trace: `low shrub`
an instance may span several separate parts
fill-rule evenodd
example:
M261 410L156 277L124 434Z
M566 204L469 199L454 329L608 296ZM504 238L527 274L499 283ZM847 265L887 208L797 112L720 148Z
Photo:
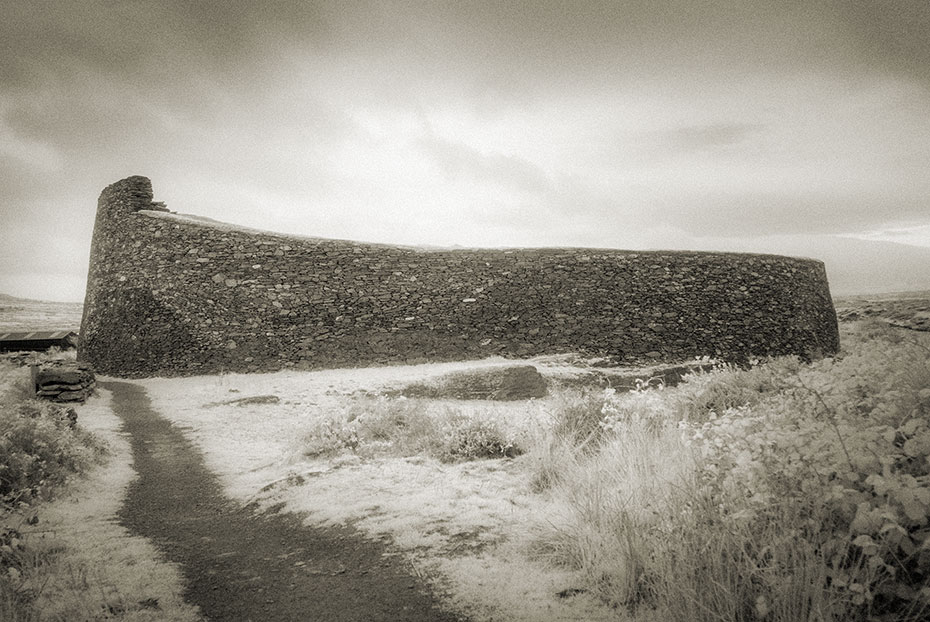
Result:
M0 529L0 619L15 622L40 619L32 605L36 597L28 582L28 576L31 558L34 554L25 546L21 532L11 527L5 526Z
M699 424L715 418L730 409L754 406L770 393L779 390L785 376L797 373L803 363L798 357L786 356L761 364L757 361L752 361L749 367L739 367L729 364L720 364L707 371L700 371L684 376L682 389L674 394L667 417L674 419Z
M349 420L354 421L360 437L369 449L374 449L380 445L395 453L407 456L430 452L441 444L442 436L439 420L445 416L448 409L440 406L432 405L426 400L382 397L372 399L364 399L353 404L348 413Z
M647 562L652 552L649 542L655 533L658 512L670 506L669 499L677 486L686 486L687 478L693 476L684 457L691 451L685 444L677 428L663 429L659 434L646 419L637 419L621 427L614 427L597 452L561 454L549 492L556 508L538 528L531 550L537 556L551 563L582 571L590 591L613 605L630 604L647 600L651 583L645 579L652 568Z
M584 451L598 447L604 435L603 421L604 391L580 390L563 390L553 400L551 409L552 417L551 427L553 436L570 447L579 451Z
M316 423L306 432L301 440L302 453L308 457L320 457L339 453L347 449L355 452L359 443L358 433L355 425L342 419L336 418L327 418Z
M521 454L522 450L513 438L508 438L502 431L495 421L472 418L461 418L458 422L447 426L444 436L444 441L438 456L442 460L448 462L489 458L511 458Z
M470 416L453 407L434 404L427 400L382 397L375 398L360 398L344 412L323 420L312 426L301 441L302 453L312 457L328 455L348 450L366 455L385 454L406 456L429 455L446 462L487 458L513 457L523 452L516 438L504 434L498 424L489 417Z
M97 460L102 451L102 446L92 436L73 424L73 420L65 408L50 403L32 399L16 404L0 403L0 504L9 507L46 497L53 488L62 484L71 476L82 471Z
M656 433L669 418L669 402L661 392L664 388L662 382L638 381L634 390L619 392L612 388L599 390L566 388L552 396L546 433L537 435L529 456L532 466L531 487L534 492L543 492L562 480L567 473L574 473L586 456L596 455L614 435L616 431L631 423L645 423L645 427Z

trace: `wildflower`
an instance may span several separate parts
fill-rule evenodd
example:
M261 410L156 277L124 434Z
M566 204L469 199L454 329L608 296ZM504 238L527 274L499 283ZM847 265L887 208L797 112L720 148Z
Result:
M770 611L770 607L767 598L763 595L761 595L756 598L755 603L755 608L756 616L761 619L766 617Z

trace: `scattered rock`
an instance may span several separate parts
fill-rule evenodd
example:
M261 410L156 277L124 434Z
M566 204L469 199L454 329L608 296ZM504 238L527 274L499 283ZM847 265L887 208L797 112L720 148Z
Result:
M582 588L569 588L557 592L556 597L563 599L570 598L576 596L580 594L586 593L587 590Z
M280 398L275 395L259 395L257 396L252 396L231 400L209 403L204 405L205 408L210 408L223 405L233 405L238 406L257 405L276 404L280 403Z

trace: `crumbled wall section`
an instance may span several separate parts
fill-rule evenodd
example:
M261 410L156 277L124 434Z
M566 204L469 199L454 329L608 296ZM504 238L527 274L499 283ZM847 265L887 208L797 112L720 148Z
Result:
M731 359L780 354L823 355L838 350L837 322L822 261L767 255L691 252L637 252L592 249L430 250L255 232L173 215L154 202L150 180L133 176L107 187L99 197L78 357L94 364L99 373L128 377L188 375L224 371L269 371L293 366L306 369L495 356L520 356L572 352L595 356L611 355L632 364L707 355Z

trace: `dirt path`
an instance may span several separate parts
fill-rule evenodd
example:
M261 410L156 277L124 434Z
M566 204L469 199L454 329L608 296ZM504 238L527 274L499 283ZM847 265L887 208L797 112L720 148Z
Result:
M388 620L452 622L461 618L440 610L423 582L404 571L398 559L386 556L386 545L364 539L351 528L307 528L292 514L257 514L226 499L215 476L206 469L201 453L173 425L153 410L143 388L127 382L106 382L99 385L113 393L113 407L130 436L137 478L130 487L119 521L133 533L150 538L168 559L180 565L187 584L185 600L198 606L210 620L263 621L369 621Z

